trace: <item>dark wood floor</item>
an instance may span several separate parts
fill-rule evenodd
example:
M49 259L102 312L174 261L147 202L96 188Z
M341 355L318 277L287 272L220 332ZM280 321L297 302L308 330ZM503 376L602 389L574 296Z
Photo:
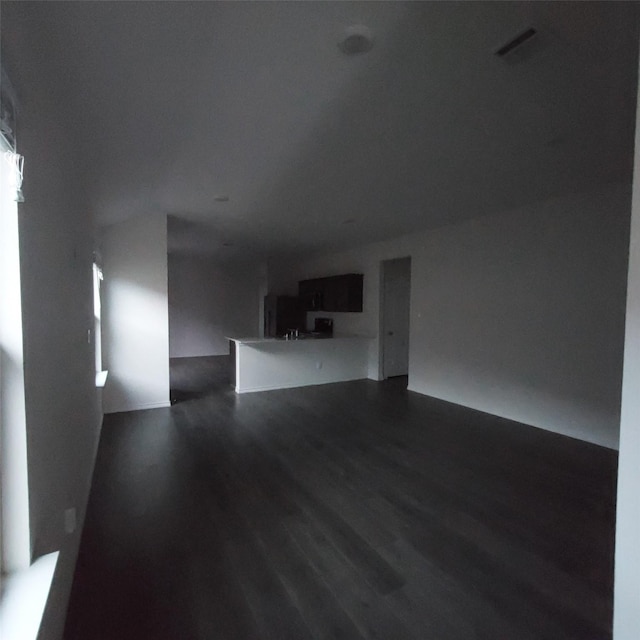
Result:
M170 358L170 392L171 404L202 397L217 391L226 391L231 384L230 367L230 355L216 356Z
M610 638L616 456L615 452L474 412L406 391L402 380L383 383L363 381L237 396L227 387L165 409L106 416L66 626L66 640L263 640L346 639L419 640L592 640Z

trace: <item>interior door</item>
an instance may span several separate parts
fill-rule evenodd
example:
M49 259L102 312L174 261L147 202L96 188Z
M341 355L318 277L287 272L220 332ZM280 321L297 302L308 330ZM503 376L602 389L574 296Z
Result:
M402 258L383 262L383 378L408 375L409 349L410 296L411 258Z

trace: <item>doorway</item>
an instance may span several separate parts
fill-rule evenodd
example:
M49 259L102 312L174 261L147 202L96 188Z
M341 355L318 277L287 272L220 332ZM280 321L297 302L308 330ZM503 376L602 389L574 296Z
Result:
M382 375L383 379L402 376L408 376L409 362L410 297L411 273L411 257L406 257L382 262Z

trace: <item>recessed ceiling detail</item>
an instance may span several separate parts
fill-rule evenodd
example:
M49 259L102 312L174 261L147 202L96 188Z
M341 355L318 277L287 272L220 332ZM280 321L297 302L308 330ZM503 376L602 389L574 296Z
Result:
M342 52L349 56L365 53L371 50L373 46L373 35L370 29L363 25L353 25L346 29L344 37L339 43L339 47Z

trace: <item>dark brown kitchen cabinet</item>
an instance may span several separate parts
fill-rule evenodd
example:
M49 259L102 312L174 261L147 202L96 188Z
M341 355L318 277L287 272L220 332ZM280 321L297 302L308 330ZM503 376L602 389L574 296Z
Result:
M298 295L305 310L306 311L318 311L322 309L322 279L311 279L309 280L300 281L298 285Z
M347 274L343 275L299 281L299 295L307 311L346 312L362 312L363 306L363 274Z

